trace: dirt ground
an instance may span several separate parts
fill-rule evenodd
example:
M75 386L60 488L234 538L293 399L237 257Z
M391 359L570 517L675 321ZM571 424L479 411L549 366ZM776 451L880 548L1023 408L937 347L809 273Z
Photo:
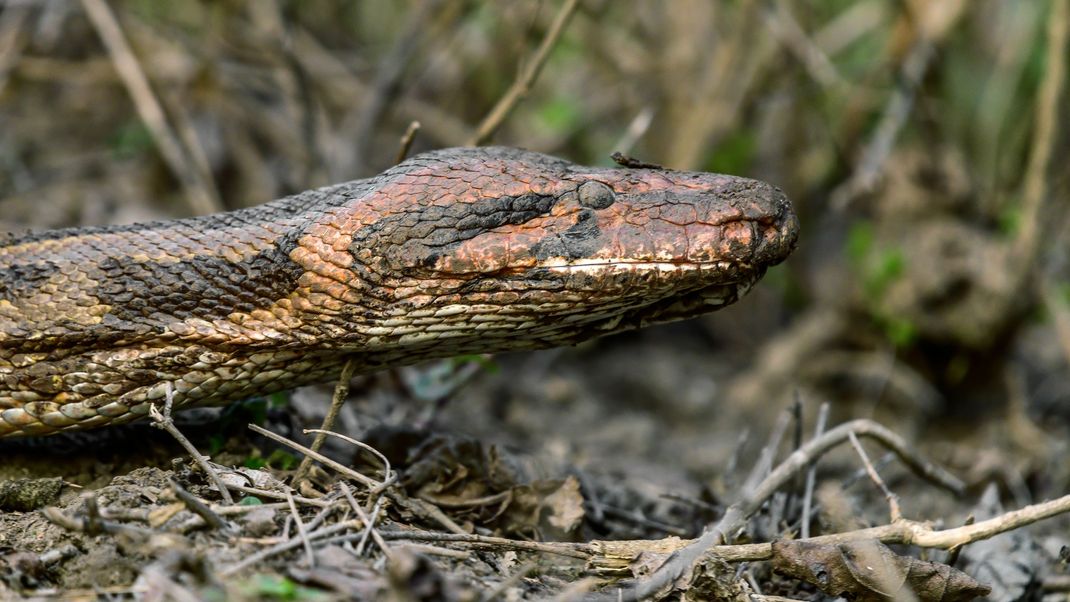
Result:
M481 3L458 0L409 2L0 2L0 232L173 218L247 206L320 185L373 174L395 162L400 137L413 119L422 124L411 152L471 143L484 119L548 46L544 65L488 142L531 148L586 164L607 164L613 150L675 168L733 173L775 182L792 199L803 224L799 249L736 305L703 317L542 352L458 359L355 377L335 429L361 443L329 438L310 480L294 482L303 453L248 426L307 446L331 399L333 383L175 415L176 427L210 461L228 496L170 433L145 423L59 437L0 441L0 599L429 600L624 599L638 591L653 599L810 600L1070 600L1070 287L1067 74L1069 0L739 1ZM729 545L684 547L718 528Z

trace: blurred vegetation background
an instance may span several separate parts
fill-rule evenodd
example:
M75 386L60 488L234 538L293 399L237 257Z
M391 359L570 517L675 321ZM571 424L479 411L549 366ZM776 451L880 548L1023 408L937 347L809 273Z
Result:
M795 406L794 445L809 433L818 402L833 401L831 424L849 417L877 417L973 487L961 500L932 493L895 463L880 466L910 517L953 522L982 486L995 482L1009 505L1019 506L1070 491L1070 193L1069 0L398 0L0 0L0 245L4 232L174 218L249 206L321 185L368 176L394 164L409 123L421 123L412 152L468 144L501 99L517 89L522 96L488 142L547 152L579 163L608 165L614 151L672 168L733 173L773 182L793 200L803 226L798 250L740 303L700 319L615 336L567 349L454 362L357 378L339 428L385 451L415 427L434 427L420 474L454 484L497 474L515 459L498 449L521 448L531 475L578 478L589 510L587 535L630 538L698 534L744 487L749 455L790 430L781 410ZM821 518L832 531L850 529L886 512L883 494L864 485L848 496L845 475L860 465L849 449L836 464L822 458ZM69 454L59 447L26 448L38 471L77 470L106 479L153 460L141 436L135 453ZM330 393L307 387L290 395L288 413L311 425ZM1030 545L1015 543L990 564L1065 567L1055 552L1041 560ZM65 578L67 586L97 585L119 557L94 551L86 569ZM774 499L753 540L782 536L784 498ZM493 470L450 471L486 446ZM534 58L559 21L564 26L542 64ZM1063 548L1065 528L1047 526L1049 549ZM33 529L16 527L7 534L42 543ZM23 463L5 451L3 464L21 476ZM518 76L541 65L531 85L516 87Z
M1067 16L1067 0L672 0L664 2L582 0L527 94L491 141L551 153L580 163L607 164L614 150L673 168L728 172L774 182L792 198L803 222L801 245L791 260L768 275L760 289L737 306L694 324L634 336L660 338L670 372L689 366L683 378L716 375L716 386L696 390L713 407L767 415L793 396L841 401L852 415L890 407L899 416L970 418L998 416L994 430L1044 459L1061 443L1070 406L1070 281L1067 277ZM167 2L151 0L8 0L0 8L0 230L120 223L248 206L319 185L371 175L393 164L402 134L414 119L422 124L413 151L465 144L531 59L564 2L232 0ZM595 371L628 383L627 371L656 379L657 361L637 367L625 361ZM625 337L571 353L581 363L635 339ZM660 396L677 405L686 381L674 378ZM652 393L648 389L612 393L619 408L622 396Z

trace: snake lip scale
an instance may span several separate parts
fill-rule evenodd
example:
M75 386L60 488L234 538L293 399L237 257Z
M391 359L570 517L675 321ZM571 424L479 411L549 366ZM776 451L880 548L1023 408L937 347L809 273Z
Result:
M311 190L248 209L188 219L0 235L0 436L40 435L136 420L171 388L176 407L221 403L335 378L349 358L364 372L449 356L568 345L613 332L694 316L731 304L795 248L799 222L781 190L760 181L732 176L655 168L585 167L539 153L501 147L444 149L416 156L374 177Z

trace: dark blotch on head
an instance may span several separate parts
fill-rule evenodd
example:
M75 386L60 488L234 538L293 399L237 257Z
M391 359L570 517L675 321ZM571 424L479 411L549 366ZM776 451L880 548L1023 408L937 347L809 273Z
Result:
M599 239L602 234L592 209L581 210L577 217L577 222L564 231L547 237L532 246L532 252L536 259L543 260L554 257L560 257L571 260L593 256L602 244Z
M403 212L382 217L379 221L354 234L350 251L355 257L363 247L372 249L396 269L419 266L432 268L439 257L450 252L453 247L495 228L512 225L519 225L550 212L556 201L552 196L524 195L517 197L504 197L486 198L470 203L453 203L446 205L415 206Z

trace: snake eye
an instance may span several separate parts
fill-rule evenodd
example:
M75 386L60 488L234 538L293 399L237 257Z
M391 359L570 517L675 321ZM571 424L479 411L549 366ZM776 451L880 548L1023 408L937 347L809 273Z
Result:
M614 192L606 185L600 182L594 181L587 181L579 187L578 193L578 197L580 205L592 209L602 209L608 207L613 204L615 197Z

